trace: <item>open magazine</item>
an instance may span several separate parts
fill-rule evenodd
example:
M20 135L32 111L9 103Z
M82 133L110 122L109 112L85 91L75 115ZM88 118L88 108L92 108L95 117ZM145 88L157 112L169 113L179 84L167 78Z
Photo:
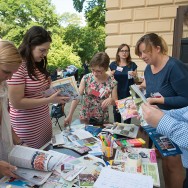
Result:
M139 113L141 118L140 119L141 126L147 126L147 124L143 117L141 106L142 103L145 102L143 103L147 102L146 98L139 88L136 84L132 85L130 87L130 92L135 104L137 108L138 113Z
M136 116L138 116L134 114L134 110L129 107L133 104L134 104L134 100L130 97L127 97L127 98L119 100L116 100L115 102L118 109L120 113L123 120L124 120L135 117Z
M160 187L160 182L158 168L156 157L156 154L154 149L140 148L136 148L128 147L120 148L118 147L116 151L116 152L113 163L111 168L114 169L125 172L134 173L140 173L144 175L151 176L156 187ZM141 160L140 167L142 168L140 168L136 165L132 161L128 160L128 156L130 153L139 155ZM135 159L135 161L138 165L138 163Z
M55 168L59 160L59 156L54 155L46 151L41 150L27 147L21 146L16 145L11 151L9 154L8 159L10 163L11 164L17 166L18 168L14 173L22 178L23 178L36 185L40 185L44 183L49 177L52 173L52 172Z
M75 77L73 76L69 77L68 77L61 79L57 80L53 82L52 83L50 88L42 92L45 97L49 97L50 96L59 90L61 90L60 95L62 96L66 96L70 98L68 102L69 102L75 99L79 99L80 97L79 93L75 79Z
M87 187L93 187L94 182L95 182L99 175L101 171L106 165L104 161L104 160L94 156L88 154L84 156L71 161L70 163L72 164L81 165L79 166L84 166L85 168L79 175L78 177L80 181L80 187L86 188Z
M110 132L111 134L115 134L120 135L131 138L136 138L138 133L139 127L133 124L117 123L117 122L113 125L109 125L105 127L102 131L103 132Z

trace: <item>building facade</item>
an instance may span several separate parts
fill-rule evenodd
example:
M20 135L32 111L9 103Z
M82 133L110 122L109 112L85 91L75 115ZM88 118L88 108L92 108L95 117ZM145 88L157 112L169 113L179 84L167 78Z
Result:
M179 6L188 5L188 0L106 0L106 24L105 28L106 34L106 39L105 44L107 49L106 50L112 61L114 60L117 49L118 46L123 43L127 43L131 48L131 53L132 59L138 66L138 72L141 77L145 68L146 64L135 55L134 51L135 45L138 39L145 34L153 32L158 34L164 38L167 43L168 47L168 54L172 55L173 36L174 26L174 19L176 16L177 9ZM184 27L183 32L183 37L188 37L188 28Z

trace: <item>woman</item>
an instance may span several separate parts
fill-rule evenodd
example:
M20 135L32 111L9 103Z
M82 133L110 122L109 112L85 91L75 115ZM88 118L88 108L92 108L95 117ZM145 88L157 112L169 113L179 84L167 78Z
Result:
M10 118L8 112L8 106L7 93L8 95L7 89L7 85L4 81L11 78L13 73L15 73L18 69L21 64L21 58L15 46L11 42L7 41L0 40L0 177L3 176L7 176L16 177L13 171L17 168L8 163L8 154L12 148L14 143L15 144L22 144L21 140L17 137L15 133L13 132L12 131L10 123Z
M8 82L9 88L10 110L11 124L14 130L19 137L29 146L35 148L39 148L51 140L52 134L52 123L50 117L48 103L64 103L64 99L67 99L67 97L62 97L58 96L59 92L56 93L47 98L43 97L42 92L49 88L50 84L50 76L46 69L47 63L47 55L52 41L50 35L46 30L39 26L34 26L27 31L21 44L19 49L23 62L17 72L13 74L12 79Z
M137 65L133 62L131 61L130 48L127 44L122 44L118 47L116 55L116 61L115 61L110 64L111 74L115 76L114 77L117 82L117 88L118 96L118 100L123 99L130 96L130 85L134 84L135 80L136 78L137 80ZM116 106L113 106L114 120L116 122L122 123L121 122L121 116L119 112L117 110ZM129 123L130 123L130 120L132 119L129 119L124 122Z
M80 119L85 120L89 120L91 117L102 118L104 122L109 122L109 118L108 107L110 105L115 104L115 99L117 99L117 93L116 82L113 77L109 76L106 72L108 70L109 62L110 60L108 55L104 52L100 52L96 54L95 54L90 63L90 66L92 73L86 74L82 79L79 87L79 91L80 95L84 95L83 103L80 110ZM64 121L64 124L67 125L71 123L73 114L79 102L79 100L73 100L71 106L69 113L67 117Z
M135 48L135 52L147 65L144 74L146 89L146 95L147 99L150 104L154 104L163 109L169 110L184 107L188 105L188 89L186 89L188 84L188 69L185 64L167 55L167 46L165 42L161 37L154 33L150 33L145 35L139 39L137 43ZM172 188L183 187L184 173L181 161L180 156L172 156L168 157L162 158L163 172L166 188Z

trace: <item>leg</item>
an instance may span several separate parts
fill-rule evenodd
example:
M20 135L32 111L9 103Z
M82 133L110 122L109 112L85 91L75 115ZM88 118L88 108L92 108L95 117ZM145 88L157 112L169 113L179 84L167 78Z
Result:
M184 169L182 165L181 158L180 154L175 156L171 156L162 158L162 162L163 172L165 183L165 188L179 188L183 187L183 182L185 178L184 173Z
M114 122L118 122L121 123L121 116L119 112L117 110L116 106L113 106Z

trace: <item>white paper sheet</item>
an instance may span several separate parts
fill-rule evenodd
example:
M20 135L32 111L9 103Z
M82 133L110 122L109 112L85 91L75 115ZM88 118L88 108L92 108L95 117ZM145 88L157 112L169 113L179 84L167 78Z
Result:
M122 172L108 168L108 167L104 168L103 168L96 182L95 182L93 187L96 188L135 188L153 188L153 181L151 177L152 176L146 176L138 174L134 174L130 173Z

